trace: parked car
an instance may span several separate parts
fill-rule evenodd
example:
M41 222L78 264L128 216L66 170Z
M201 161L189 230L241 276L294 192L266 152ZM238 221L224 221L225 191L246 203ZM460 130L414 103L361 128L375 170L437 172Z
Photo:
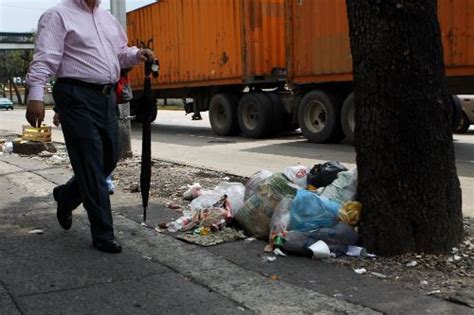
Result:
M12 111L14 108L13 102L10 99L6 98L0 98L0 108L2 108L7 110L11 109Z
M460 121L458 126L456 130L456 133L463 133L467 132L471 124L474 124L474 95L458 95L459 100L461 101L462 107L462 112Z

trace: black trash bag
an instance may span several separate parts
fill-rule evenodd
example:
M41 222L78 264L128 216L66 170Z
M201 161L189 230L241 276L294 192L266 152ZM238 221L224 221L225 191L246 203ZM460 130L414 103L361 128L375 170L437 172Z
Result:
M319 164L315 165L307 175L308 185L311 185L317 188L329 186L337 177L337 173L349 170L338 161L331 161L323 164Z
M329 246L330 250L338 256L346 253L348 246L357 244L359 240L359 235L351 226L344 222L340 222L332 227L327 227L307 232L295 231L297 230L289 231L285 238L282 248L285 252L292 254L306 256L312 256L312 251L308 248L321 239L323 241Z

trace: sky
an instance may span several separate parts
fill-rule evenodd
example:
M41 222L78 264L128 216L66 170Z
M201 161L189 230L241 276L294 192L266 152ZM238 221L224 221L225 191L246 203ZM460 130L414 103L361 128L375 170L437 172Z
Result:
M0 0L0 32L29 32L36 29L39 18L44 11L60 2L62 0L38 0L34 1L12 0ZM127 0L126 2L128 11L141 7L156 1L154 0ZM101 6L106 9L110 9L110 0L102 0Z

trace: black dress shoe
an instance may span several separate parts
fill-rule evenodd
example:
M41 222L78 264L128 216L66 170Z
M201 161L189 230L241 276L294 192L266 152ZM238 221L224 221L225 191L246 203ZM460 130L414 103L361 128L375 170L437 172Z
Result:
M120 244L115 240L94 240L93 242L93 246L100 251L106 252L109 253L118 253L122 252L122 248Z
M59 201L59 195L61 187L62 186L58 186L53 189L53 194L54 200L58 203L57 210L57 219L59 223L64 230L68 230L71 229L72 225L72 212L65 209L61 208Z

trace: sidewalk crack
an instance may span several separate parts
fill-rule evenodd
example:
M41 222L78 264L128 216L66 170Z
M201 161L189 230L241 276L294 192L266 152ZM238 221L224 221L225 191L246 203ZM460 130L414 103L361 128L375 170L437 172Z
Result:
M20 306L18 301L17 301L15 297L10 291L3 281L1 279L0 281L0 285L4 288L8 295L11 300L20 314L24 315L26 313L24 312L23 312Z

